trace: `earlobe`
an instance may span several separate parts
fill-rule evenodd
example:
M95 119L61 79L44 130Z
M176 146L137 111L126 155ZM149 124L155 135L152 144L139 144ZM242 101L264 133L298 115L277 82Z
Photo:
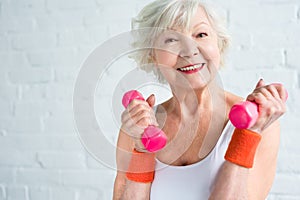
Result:
M151 50L151 51L148 56L148 60L150 64L151 63L157 64L157 61L154 54L154 50Z

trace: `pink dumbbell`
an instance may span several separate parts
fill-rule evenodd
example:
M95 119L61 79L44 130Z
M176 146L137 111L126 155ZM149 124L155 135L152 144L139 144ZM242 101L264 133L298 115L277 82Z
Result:
M232 107L229 114L229 118L231 122L236 128L243 129L247 129L253 126L255 123L259 115L258 111L258 107L256 103L248 101L244 101L236 104ZM286 92L286 99L284 100L287 100L288 96L287 90Z
M167 138L164 132L155 126L153 125L149 125L144 131L141 140L145 148L146 149L150 152L155 152L161 149L166 145L167 139ZM145 100L141 94L136 90L132 90L125 93L122 100L122 103L125 108L127 108L127 107L133 99L144 100Z

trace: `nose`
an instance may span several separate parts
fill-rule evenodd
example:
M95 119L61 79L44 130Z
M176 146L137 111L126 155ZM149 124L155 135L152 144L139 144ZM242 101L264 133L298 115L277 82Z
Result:
M181 40L181 50L179 54L180 57L187 58L191 58L200 54L200 51L199 51L197 43L193 39L187 38L185 38Z

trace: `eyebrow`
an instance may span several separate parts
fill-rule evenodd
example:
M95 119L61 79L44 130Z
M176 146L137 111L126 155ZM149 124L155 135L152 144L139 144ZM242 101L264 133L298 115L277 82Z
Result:
M208 26L209 24L205 22L201 22L197 24L192 28L196 28L202 25L204 25Z

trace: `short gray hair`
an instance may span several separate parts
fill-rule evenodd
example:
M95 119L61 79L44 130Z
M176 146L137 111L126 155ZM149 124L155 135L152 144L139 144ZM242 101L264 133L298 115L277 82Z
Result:
M221 65L224 65L224 55L229 46L230 40L225 24L225 20L222 20L221 18L209 5L198 0L155 0L143 8L136 17L132 19L132 31L137 30L138 34L135 34L135 38L132 44L135 49L139 49L129 56L134 59L140 68L148 72L153 72L161 83L165 82L163 77L158 68L149 66L153 61L151 58L152 50L154 39L162 30L169 29L173 27L178 27L184 30L189 30L190 22L199 7L202 7L205 11L208 17L208 19L211 25L216 32L218 39L218 45L221 56Z

